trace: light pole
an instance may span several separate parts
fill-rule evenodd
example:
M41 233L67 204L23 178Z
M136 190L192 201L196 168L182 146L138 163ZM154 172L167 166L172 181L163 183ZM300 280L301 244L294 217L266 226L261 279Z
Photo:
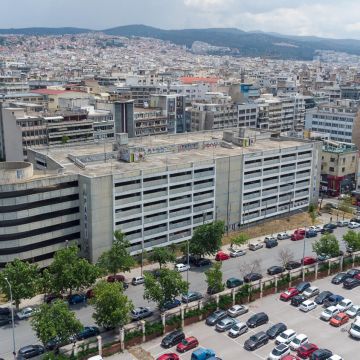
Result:
M187 283L189 286L189 270L190 266L189 261L189 239L186 240L187 244Z
M16 358L16 352L15 339L15 335L14 318L13 300L13 299L11 283L9 281L7 277L4 278L7 283L9 287L10 293L11 310L12 322L12 328L13 346L13 354L15 360Z

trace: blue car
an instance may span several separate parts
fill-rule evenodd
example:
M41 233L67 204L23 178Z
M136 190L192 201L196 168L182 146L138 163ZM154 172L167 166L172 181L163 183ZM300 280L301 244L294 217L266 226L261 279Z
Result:
M86 301L86 296L82 294L74 294L70 296L69 295L68 302L71 305L73 305L81 303L85 303Z
M314 230L310 229L306 231L306 238L316 237L317 236L317 232Z
M91 337L99 335L100 331L99 332L99 328L93 326L91 327L86 327L76 335L77 340L83 340L88 338Z
M174 301L169 301L165 302L162 309L165 310L169 310L177 307L181 305L181 302L177 299L172 300Z

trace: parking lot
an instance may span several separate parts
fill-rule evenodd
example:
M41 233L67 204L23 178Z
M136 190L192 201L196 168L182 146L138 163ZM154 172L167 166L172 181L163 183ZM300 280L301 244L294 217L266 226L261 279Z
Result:
M204 321L185 327L184 331L186 336L195 336L199 341L201 347L210 348L214 350L217 356L224 360L228 359L239 358L243 360L260 359L267 359L269 354L275 346L274 340L270 340L268 344L253 352L246 351L243 347L245 341L252 335L260 331L265 331L272 325L278 322L284 322L288 328L295 330L298 334L303 333L309 337L309 341L316 344L320 348L326 348L330 350L335 354L341 355L344 360L351 360L360 357L356 355L359 350L359 342L349 337L346 331L350 326L350 322L339 328L332 327L329 323L319 319L319 317L324 308L320 306L308 313L304 313L287 303L279 300L279 294L275 294L258 300L250 304L248 313L237 318L239 321L244 322L253 314L261 311L267 312L270 320L268 324L252 329L237 338L231 339L226 333L219 333L215 331L214 327L207 326ZM352 300L354 304L360 304L360 287L350 290L346 290L340 285L334 285L330 283L331 277L313 282L313 284L319 287L320 291L327 290L331 291L335 294L339 294ZM156 339L143 345L143 348L148 351L156 358L162 354L172 352L176 352L175 347L168 349L163 349L160 345L160 340ZM192 350L182 355L179 354L181 359L190 359Z

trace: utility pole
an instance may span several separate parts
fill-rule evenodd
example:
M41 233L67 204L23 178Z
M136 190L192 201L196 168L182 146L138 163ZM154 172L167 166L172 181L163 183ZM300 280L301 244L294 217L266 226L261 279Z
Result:
M16 353L15 336L14 318L14 316L13 299L11 283L9 281L7 277L4 278L7 283L9 287L10 293L11 310L12 324L12 329L13 347L13 352L14 360L16 360Z

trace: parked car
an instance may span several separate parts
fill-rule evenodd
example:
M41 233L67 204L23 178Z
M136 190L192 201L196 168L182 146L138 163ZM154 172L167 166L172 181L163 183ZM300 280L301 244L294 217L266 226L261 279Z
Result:
M44 302L48 304L49 304L57 300L62 300L63 298L64 297L60 294L46 294L44 297Z
M16 317L20 320L26 319L34 315L37 310L38 309L36 309L32 307L27 307L17 312Z
M29 359L40 355L44 353L45 352L45 348L41 345L27 345L29 346L25 346L19 349L18 353L18 357L21 358Z
M278 240L282 240L289 239L291 237L288 233L284 232L277 234L277 238Z
M345 220L341 220L337 222L337 226L340 227L347 227L349 225L349 221Z
M268 275L274 275L283 273L285 270L285 268L281 266L271 266L273 267L269 267L267 270Z
M340 295L333 294L324 301L323 306L325 307L336 306L340 301L344 299L344 297Z
M315 237L318 235L318 232L312 229L310 229L306 231L306 235L305 233L306 238L310 238Z
M280 294L280 300L284 301L288 301L292 299L291 298L299 294L299 291L295 288L291 287L293 288L290 288Z
M353 268L349 270L348 269L347 273L349 276L354 277L356 277L354 276L360 274L360 269L354 268Z
M302 267L301 266L301 263L296 261L288 261L285 266L285 269L288 270L292 270L298 268Z
M318 305L322 305L324 301L332 295L334 294L330 291L323 291L318 295L316 296L314 300Z
M212 326L216 325L217 322L226 317L227 317L227 314L225 310L216 310L206 318L206 321L205 321L207 325Z
M356 222L349 222L348 227L348 228L353 229L358 228L360 227L360 223Z
M230 248L229 253L230 257L238 257L242 256L246 254L246 250L240 249L236 249Z
M231 338L235 338L247 332L248 331L248 327L245 323L239 322L237 323L235 323L229 331L228 334Z
M131 316L132 320L136 321L152 316L153 312L151 311L149 307L137 307L131 311Z
M0 315L10 315L11 313L11 311L9 307L0 307Z
M338 285L339 284L343 283L345 279L350 278L352 277L348 274L349 273L341 272L337 274L332 278L331 283Z
M157 356L157 360L177 360L181 359L179 357L176 353L165 353L167 354L163 354L158 357Z
M189 303L193 301L199 300L203 298L203 295L201 293L197 292L189 292L186 294L182 295L182 302L185 303Z
M220 285L216 285L212 287L208 286L207 289L207 294L211 295L219 293L219 292L223 291L223 286L219 284Z
M290 346L290 348L294 351L295 351L305 344L308 343L308 337L304 334L299 334L291 341Z
M325 224L323 227L322 231L321 231L322 233L329 232L333 232L333 229L334 231L337 227L337 225L333 223L327 223L329 224Z
M138 285L143 284L145 279L143 276L136 276L138 277L133 277L131 283L133 283L131 284L135 286Z
M248 312L249 311L248 307L244 305L240 305L236 304L237 305L233 305L232 307L227 310L227 314L232 317L236 317L244 314Z
M177 299L173 299L175 300L172 300L165 302L162 308L162 310L169 310L177 307L181 305L181 302Z
M169 348L174 346L178 344L185 339L185 335L183 331L179 330L176 330L171 332L164 337L161 342L161 346L165 348Z
M212 264L210 260L205 258L203 258L195 260L193 264L197 267L211 266L210 265Z
M313 258L315 257L308 256L306 257L304 257L301 261L302 264L305 265L309 265L313 264L317 262L317 259Z
M296 241L303 240L305 236L305 235L298 233L294 233L291 235L291 239L292 241Z
M278 335L286 330L287 330L287 326L283 323L279 323L272 325L266 332L266 333L270 339L275 339Z
M346 313L350 318L354 318L360 315L360 306L358 305L352 305L347 311L346 309Z
M125 280L125 279L124 275L117 274L115 275L109 275L107 278L107 282L124 282Z
M265 242L264 240L265 246L267 248L272 248L278 246L278 242L277 239L272 237L273 238L265 238Z
M68 301L69 305L75 305L81 303L85 303L87 299L85 294L73 294L68 297Z
M344 359L340 356L336 354L334 354L327 359L328 360L342 360Z
M300 358L305 359L309 358L314 351L318 350L318 346L313 343L307 343L303 345L297 350L297 354Z
M355 222L360 223L360 218L354 218L350 219L350 222Z
M265 332L262 331L250 336L250 338L246 340L244 344L244 348L249 351L253 351L268 343L269 339Z
M248 319L246 323L248 327L253 328L257 327L264 324L268 323L269 319L267 314L263 312L260 312L253 315Z
M278 335L275 340L275 344L290 344L291 341L296 337L296 333L295 331L291 329L288 329Z
M306 300L305 296L303 294L299 294L291 298L290 304L293 306L298 307Z
M330 359L328 358L332 356L332 352L330 350L326 349L318 349L311 354L310 359L311 360L325 360Z
M230 278L226 281L226 284L227 288L233 288L239 286L243 284L243 281L242 280L237 278L232 277Z
M317 261L319 262L323 262L331 258L331 256L327 254L319 254L317 257Z
M320 315L320 319L324 320L325 321L329 321L332 317L336 315L340 312L339 309L336 308L336 306L331 306L323 310L323 311Z
M290 349L288 345L284 344L279 344L272 350L268 356L268 360L279 360L283 359L283 357L289 354L290 354Z
M262 276L260 273L251 272L253 273L250 273L244 276L244 282L247 283L259 280L263 277Z
M216 254L215 259L217 261L222 261L230 259L230 255L222 251L220 251Z
M92 326L86 326L88 327L84 327L83 330L76 334L76 339L79 340L83 340L91 337L96 336L100 334L100 331L98 327Z
M309 227L309 230L313 230L317 232L317 233L321 232L322 228L322 226L320 225L313 225Z
M236 322L237 324L237 320L231 317L228 316L220 320L216 323L215 328L217 331L222 332L230 330L230 327L231 329Z
M343 325L349 321L349 316L343 312L340 312L331 318L329 323L333 326L338 327Z
M176 264L175 266L175 270L178 272L182 272L186 271L190 269L190 265L185 264L181 263L180 264Z
M265 243L259 242L255 243L250 243L249 246L249 250L255 251L259 249L263 248L264 244Z
M353 302L349 299L344 299L340 301L336 306L340 311L341 312L343 312L349 309L353 304Z
M320 291L319 292L319 288L314 286L310 286L309 288L305 289L303 293L302 294L307 298L305 299L309 299L313 297L318 295Z
M0 326L4 326L12 323L12 317L7 315L1 315L0 318Z
M176 350L181 353L183 353L192 349L196 348L199 344L199 343L196 337L192 336L191 336L184 339L179 343L178 344Z
M350 328L349 330L349 334L352 338L359 339L360 339L360 319L358 318L352 323Z
M352 289L360 285L360 280L356 278L346 278L343 283L343 287L346 289Z
M191 360L209 360L214 357L215 357L215 352L211 349L200 348L196 350L191 354Z
M299 309L304 312L308 312L316 308L317 306L317 305L314 301L310 300L307 300L300 304Z
M302 281L304 282L301 282L294 287L300 292L298 293L301 293L303 292L311 286L310 282Z

